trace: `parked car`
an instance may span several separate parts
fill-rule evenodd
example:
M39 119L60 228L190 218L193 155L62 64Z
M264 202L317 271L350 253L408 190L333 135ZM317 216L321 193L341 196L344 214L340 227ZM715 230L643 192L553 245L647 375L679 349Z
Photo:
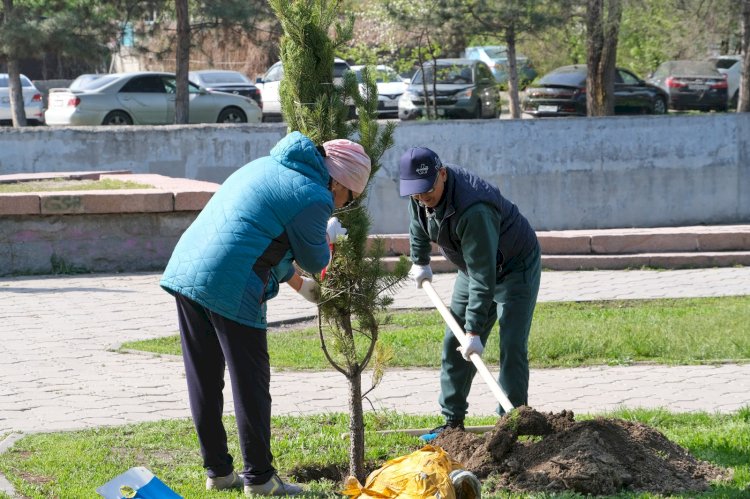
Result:
M498 118L500 114L500 88L487 65L482 61L467 59L437 59L434 64L429 62L415 72L408 87L399 100L398 107L398 115L401 120L415 119L425 114L425 103L431 106L433 95L435 95L437 116L442 117L467 118Z
M48 97L49 105L45 117L48 125L130 125L134 124L151 125L170 124L174 122L176 89L175 74L162 72L130 72L104 75L90 82L83 90L51 89ZM189 82L189 123L256 123L261 121L262 113L259 106L251 99L242 96L207 90Z
M262 102L260 90L248 77L238 71L224 70L209 69L205 70L189 71L188 76L190 81L210 91L219 91L247 97L253 99L262 109Z
M280 99L279 86L284 74L282 62L278 61L267 70L263 77L256 80L256 85L260 88L261 92L263 116L263 121L277 121L282 119L281 104ZM341 84L344 72L350 70L349 64L345 60L335 57L333 71L333 80L334 84Z
M407 88L407 85L395 70L385 65L378 65L370 68L375 80L378 96L378 106L377 111L379 117L398 117L398 100ZM366 66L360 65L355 65L350 68L355 74L360 85L360 93L364 92L362 69Z
M39 125L44 124L44 112L43 95L29 79L24 75L20 75L24 107L27 124L32 125ZM10 98L9 77L7 73L0 73L0 124L8 125L12 124L12 116Z
M718 71L726 76L727 80L727 91L729 107L736 110L739 97L739 87L741 78L742 66L742 55L721 55L708 59L714 63Z
M502 45L494 46L471 46L466 48L464 52L464 58L480 60L486 63L494 75L497 82L503 85L507 85L510 73L508 62L507 47ZM516 58L518 81L521 88L525 87L537 77L538 73L534 68L532 63L526 56L517 53Z
M557 68L543 76L531 87L526 89L522 105L523 112L536 117L575 116L587 116L586 91L587 65L571 65ZM615 80L615 114L630 114L635 113L664 114L667 110L668 95L661 89L644 81L628 70L616 67Z
M662 63L647 81L662 88L669 96L668 104L670 109L685 110L726 111L728 106L728 85L726 76L720 73L712 62L706 61L673 60Z

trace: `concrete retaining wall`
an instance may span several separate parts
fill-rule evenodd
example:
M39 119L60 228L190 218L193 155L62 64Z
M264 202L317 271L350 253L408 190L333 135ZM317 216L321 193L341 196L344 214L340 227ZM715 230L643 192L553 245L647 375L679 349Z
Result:
M746 223L750 220L750 114L729 113L694 116L631 116L598 118L421 122L400 123L396 130L395 145L383 158L383 166L371 188L369 207L373 220L373 233L401 233L407 231L406 202L398 196L398 157L410 145L425 145L434 149L445 162L459 164L496 183L524 212L537 230L588 229ZM237 168L267 153L287 131L283 123L238 126L206 125L110 128L105 127L0 129L0 174L79 170L127 170L210 181L220 183Z

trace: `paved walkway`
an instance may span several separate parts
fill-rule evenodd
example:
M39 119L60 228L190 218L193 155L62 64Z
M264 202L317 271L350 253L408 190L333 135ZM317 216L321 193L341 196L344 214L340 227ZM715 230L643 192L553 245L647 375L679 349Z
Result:
M113 352L113 348L125 341L176 334L176 320L172 298L158 287L158 273L135 274L0 278L0 437L11 432L50 431L189 417L182 363L179 359ZM732 411L750 403L750 365L667 367L660 366L600 367L573 369L532 369L529 400L536 409L546 411L598 412L621 407L666 407L675 411ZM572 301L670 297L750 295L750 267L665 271L623 271L543 272L540 301ZM346 411L346 384L343 376L333 371L300 374L274 371L272 378L273 411L275 415ZM438 413L438 376L436 370L387 370L383 384L370 395L375 406L410 413ZM271 301L269 316L271 321L292 321L315 314L315 309L285 285L280 296ZM496 404L488 388L477 378L470 400L470 414L492 414ZM395 307L431 307L431 303L423 292L407 285L395 296ZM434 284L440 295L448 302L454 275L437 275Z

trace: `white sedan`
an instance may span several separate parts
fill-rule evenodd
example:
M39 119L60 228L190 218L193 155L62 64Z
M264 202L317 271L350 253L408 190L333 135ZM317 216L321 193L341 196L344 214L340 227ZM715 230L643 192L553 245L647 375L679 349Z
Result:
M43 107L43 99L42 94L26 76L20 75L25 112L27 123L31 125L35 124L39 125L44 123ZM9 78L7 73L0 73L0 123L4 124L8 124L12 123L12 117L10 101Z
M174 123L176 90L176 81L174 73L152 72L134 72L104 75L90 82L82 90L50 89L48 97L48 108L44 115L47 125L161 125ZM189 83L189 123L260 123L262 116L261 108L251 99L236 95L208 90Z

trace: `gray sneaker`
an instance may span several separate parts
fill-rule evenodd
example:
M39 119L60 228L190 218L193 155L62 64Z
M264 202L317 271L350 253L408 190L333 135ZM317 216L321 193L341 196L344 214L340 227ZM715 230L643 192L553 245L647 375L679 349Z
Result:
M244 483L243 478L234 471L230 474L223 477L207 478L206 483L206 490L222 490L242 488Z
M274 474L268 481L262 484L246 485L244 487L244 492L246 497L252 497L256 495L263 496L292 496L301 494L303 490L302 488L294 484L283 482L277 474Z

